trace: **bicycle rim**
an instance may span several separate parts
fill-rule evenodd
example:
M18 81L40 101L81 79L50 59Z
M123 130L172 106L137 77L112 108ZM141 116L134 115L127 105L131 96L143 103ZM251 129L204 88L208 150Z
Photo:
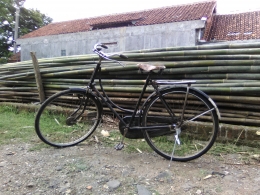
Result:
M208 151L213 144L216 138L218 130L218 119L215 108L205 95L195 90L190 89L187 101L182 124L179 129L173 128L170 130L144 131L144 136L147 142L155 152L167 159L178 161L188 161L199 157ZM180 124L181 116L183 109L185 97L187 90L188 89L179 87L181 88L172 88L163 92L163 97L170 109L173 115L171 116L162 102L159 97L154 97L146 108L143 117L143 126L153 125L166 125L177 126ZM178 139L176 139L176 134L178 134Z
M81 90L77 90L69 89L71 90L64 91L52 96L46 100L39 110L36 116L35 125L36 131L40 139L46 143L52 146L61 147L72 146L77 144L81 142L91 135L94 131L98 125L101 117L101 110L98 101L91 95L87 95L85 91Z

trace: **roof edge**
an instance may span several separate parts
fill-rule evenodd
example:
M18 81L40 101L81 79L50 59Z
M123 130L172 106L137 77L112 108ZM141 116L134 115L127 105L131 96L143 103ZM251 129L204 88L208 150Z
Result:
M159 7L155 8L152 8L140 10L135 11L121 12L117 12L109 14L101 15L90 17L76 19L63 21L58 22L54 22L50 24L56 24L66 22L79 21L83 20L99 18L111 16L114 16L128 14L135 14L144 12L154 10L168 8L178 7L185 6L193 5L197 4L201 4L213 2L215 3L215 5L212 11L216 8L217 2L216 0L208 0L204 1L199 1L190 3L186 3L168 6Z

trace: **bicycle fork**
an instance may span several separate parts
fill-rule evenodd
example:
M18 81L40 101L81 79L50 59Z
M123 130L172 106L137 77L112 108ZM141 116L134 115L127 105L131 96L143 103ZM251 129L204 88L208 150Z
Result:
M88 101L89 99L88 92L86 96L84 95L83 97L79 97L78 95L78 98L80 102L80 103L79 107L75 109L75 111L71 114L70 115L66 120L66 124L69 126L76 124L77 121L84 112ZM81 108L82 110L80 110ZM85 99L86 98L88 99ZM82 108L83 106L83 109ZM79 112L81 113L78 113Z

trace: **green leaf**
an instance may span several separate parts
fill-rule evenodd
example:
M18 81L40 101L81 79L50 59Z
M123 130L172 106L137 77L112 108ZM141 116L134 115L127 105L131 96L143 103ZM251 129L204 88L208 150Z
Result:
M11 51L14 43L13 38L14 34L13 33L13 29L15 26L15 15L16 11L15 2L14 0L0 0L0 58L3 59L7 58L7 59L11 56L12 52ZM27 9L23 7L21 7L20 11L19 24L19 28L18 37L31 32L40 28L41 27L46 25L52 22L53 19L42 13L38 10L31 9ZM4 63L2 59L0 63Z

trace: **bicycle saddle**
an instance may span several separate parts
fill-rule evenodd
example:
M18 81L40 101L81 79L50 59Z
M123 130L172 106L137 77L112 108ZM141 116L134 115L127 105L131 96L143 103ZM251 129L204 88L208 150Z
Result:
M141 69L145 71L160 70L162 70L166 68L166 67L162 65L158 66L147 64L137 64L137 66Z

